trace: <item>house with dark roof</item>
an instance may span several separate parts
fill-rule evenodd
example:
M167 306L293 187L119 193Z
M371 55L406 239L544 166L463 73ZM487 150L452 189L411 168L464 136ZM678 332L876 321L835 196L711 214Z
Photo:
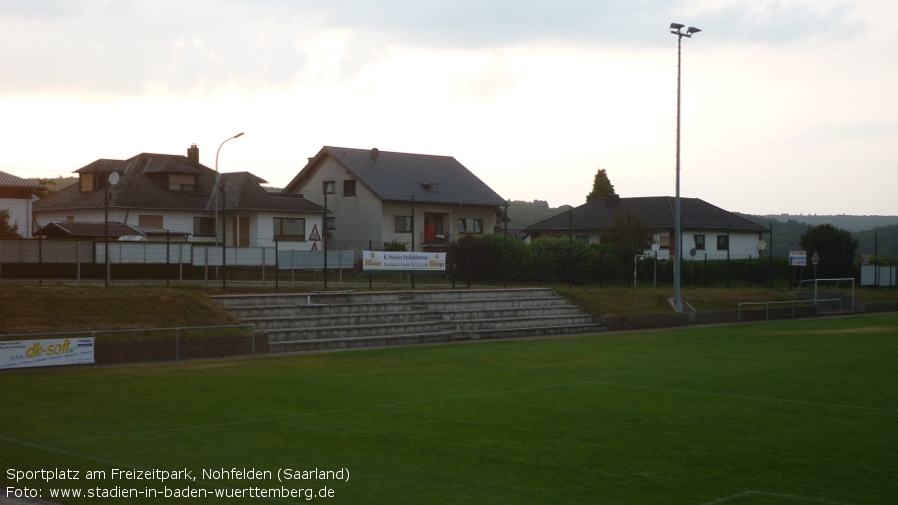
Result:
M0 171L0 212L5 211L10 215L8 221L10 226L16 226L18 234L25 238L30 238L32 234L32 205L37 198L34 193L42 188L41 184Z
M491 234L505 217L501 208L506 201L453 157L324 146L282 191L288 194L298 194L331 210L333 214L328 220L329 248L362 250L382 247L384 243L398 241L417 251L443 251L451 241L468 234Z
M542 237L567 237L571 235L587 243L602 243L603 232L620 223L627 223L628 218L654 230L654 243L650 252L657 251L659 259L668 259L676 254L676 245L674 240L675 218L675 198L667 196L622 198L616 194L604 199L594 199L578 207L524 228L529 240ZM681 198L682 226L683 233L681 257L689 259L691 249L695 249L697 257L712 259L725 259L729 256L745 258L751 255L758 258L758 246L763 234L770 232L767 228L697 198Z
M109 222L127 225L149 240L173 240L179 237L190 242L216 243L221 241L223 233L229 246L270 246L276 238L284 242L296 242L290 247L297 250L310 250L316 242L308 240L317 226L320 230L324 208L298 196L268 192L261 186L265 181L248 172L221 174L199 163L199 149L193 144L188 150L187 156L143 153L126 160L99 159L75 171L79 177L78 182L36 202L33 209L35 220L39 226L57 235L86 237L104 226L72 226L71 223L104 223L107 210Z

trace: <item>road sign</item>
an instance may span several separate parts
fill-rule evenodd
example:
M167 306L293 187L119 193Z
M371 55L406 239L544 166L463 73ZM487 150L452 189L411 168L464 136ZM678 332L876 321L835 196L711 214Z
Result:
M807 266L807 256L806 251L790 251L789 256L789 264L792 266Z
M817 252L815 251L812 256L812 262L815 266L816 265L820 262L820 258Z
M863 266L865 266L869 265L869 260L867 256L868 255L862 255L860 264Z

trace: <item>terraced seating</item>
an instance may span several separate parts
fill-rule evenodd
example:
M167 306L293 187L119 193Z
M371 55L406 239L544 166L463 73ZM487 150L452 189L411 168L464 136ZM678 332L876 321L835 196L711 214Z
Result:
M550 289L531 289L373 292L319 292L312 294L238 295L219 296L214 299L245 324L251 323L268 337L270 352L283 352L418 344L462 340L508 338L597 332L604 331L604 326Z

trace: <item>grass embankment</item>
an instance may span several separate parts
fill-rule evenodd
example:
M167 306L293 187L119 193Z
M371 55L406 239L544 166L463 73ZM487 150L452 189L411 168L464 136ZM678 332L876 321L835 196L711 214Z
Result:
M673 288L644 289L614 288L580 288L552 287L556 292L589 313L598 316L626 316L671 313L672 309L667 300L673 298ZM739 302L762 302L791 301L788 290L771 290L764 288L690 288L681 290L682 299L699 312L731 311L737 310ZM890 289L856 289L855 294L857 300L867 303L898 301L898 290Z
M231 325L239 323L221 307L211 300L207 293L202 290L155 287L89 287L0 285L0 334L58 332L199 326Z
M39 286L0 284L0 334L35 333L227 325L240 323L211 299L210 295L223 294L219 289L199 287L124 286L105 288L94 286ZM611 288L550 286L557 292L589 313L599 316L626 316L673 313L667 300L673 297L672 288ZM788 301L788 291L759 288L686 288L682 292L683 299L700 312L735 310L740 302ZM898 289L858 289L855 296L863 302L898 301ZM102 339L165 338L158 335L141 337L137 334L123 335L104 335ZM255 293L272 292L271 288L244 288L240 290ZM289 288L280 291L293 291Z

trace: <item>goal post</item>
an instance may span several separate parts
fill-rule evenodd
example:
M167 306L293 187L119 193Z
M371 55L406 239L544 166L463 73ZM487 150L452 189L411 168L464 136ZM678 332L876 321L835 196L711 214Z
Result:
M818 289L821 284L834 283L837 290L841 290L842 287L850 283L851 289L851 310L853 311L855 307L855 278L827 278L825 279L807 279L799 281L798 291L800 291L803 283L809 283L813 282L814 290L814 296L813 300L816 304L818 300Z

